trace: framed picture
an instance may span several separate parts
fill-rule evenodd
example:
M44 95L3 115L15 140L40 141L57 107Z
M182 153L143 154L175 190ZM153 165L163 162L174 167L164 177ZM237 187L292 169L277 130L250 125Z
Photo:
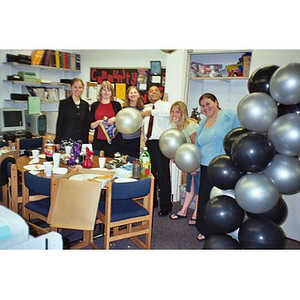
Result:
M161 75L161 61L150 61L151 71L151 75Z

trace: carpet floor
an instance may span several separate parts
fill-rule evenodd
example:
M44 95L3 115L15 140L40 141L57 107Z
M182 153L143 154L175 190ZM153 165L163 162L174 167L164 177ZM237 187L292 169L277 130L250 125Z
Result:
M151 249L156 250L198 250L203 248L204 241L197 241L198 230L194 227L187 224L192 215L193 211L189 208L187 218L181 218L176 220L172 220L167 216L159 217L158 215L159 208L155 208L153 218L153 228ZM66 248L76 241L80 240L82 236L81 232L76 232L68 230L63 230L62 234L64 237L64 243ZM110 249L118 249L116 250L125 249L140 249L129 239L119 240L110 244ZM101 249L103 249L103 238L101 225L95 229L95 244ZM300 242L286 238L284 249L300 249ZM173 205L173 212L176 212L180 210L180 203L176 201ZM87 247L83 249L91 249Z

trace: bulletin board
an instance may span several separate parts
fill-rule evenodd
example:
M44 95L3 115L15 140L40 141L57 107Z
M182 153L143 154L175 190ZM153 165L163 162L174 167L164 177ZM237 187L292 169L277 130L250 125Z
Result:
M124 101L126 91L129 86L136 86L139 91L144 103L148 103L147 94L148 87L152 84L158 84L164 87L165 83L165 70L163 67L161 70L161 74L153 74L152 69L144 68L129 69L123 68L103 68L92 67L90 70L90 82L100 85L104 81L108 81L113 84L115 89L116 97ZM163 88L162 91L163 94Z

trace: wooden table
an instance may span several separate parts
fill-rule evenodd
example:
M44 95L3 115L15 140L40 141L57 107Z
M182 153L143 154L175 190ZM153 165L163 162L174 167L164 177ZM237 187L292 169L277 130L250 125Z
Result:
M19 172L20 171L22 173L27 170L23 168L26 164L27 166L31 160L31 158L27 156L21 156L16 159L16 164ZM67 164L62 164L61 162L60 167L62 168L66 168L68 169L68 173L77 170L76 166L71 166ZM99 156L93 155L93 168L98 168L99 166L99 162L98 160ZM56 178L60 178L64 176L66 174L56 174L52 172L52 176ZM43 162L46 162L46 159L40 158L38 164L43 164ZM44 172L40 172L36 175L41 176L45 176ZM106 158L106 161L110 160L112 158Z
M93 233L94 232L91 232L83 230L83 241L79 244L78 245L79 248L89 245L93 248L98 248L94 243L93 238L94 240ZM23 166L28 165L31 160L31 158L26 156L21 156L16 159L16 163L18 171L20 171L22 175L26 170ZM72 167L66 164L67 165L60 163L60 167L68 168L68 173L78 170L79 169L75 167L77 166ZM99 167L99 163L98 158L100 156L93 156L93 167L95 168ZM51 177L54 178L61 178L67 175L65 174L56 174L52 172ZM36 175L39 176L46 177L46 176L43 170ZM45 159L40 158L38 164L42 164L47 160ZM23 188L23 195L26 193L24 187ZM106 158L106 161L108 161L112 158ZM77 244L73 248L77 249ZM22 183L24 186L24 182L22 178ZM85 170L90 170L88 169L82 169ZM96 219L96 223L98 222Z

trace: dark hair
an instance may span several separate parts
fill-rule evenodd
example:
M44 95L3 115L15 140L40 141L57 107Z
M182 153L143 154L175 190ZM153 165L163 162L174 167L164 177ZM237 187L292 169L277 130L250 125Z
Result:
M200 104L202 99L207 98L211 99L213 102L217 102L218 105L217 106L221 111L221 108L219 106L219 102L217 98L214 94L210 93L205 93L201 95L199 99L199 106L201 106L201 104Z

